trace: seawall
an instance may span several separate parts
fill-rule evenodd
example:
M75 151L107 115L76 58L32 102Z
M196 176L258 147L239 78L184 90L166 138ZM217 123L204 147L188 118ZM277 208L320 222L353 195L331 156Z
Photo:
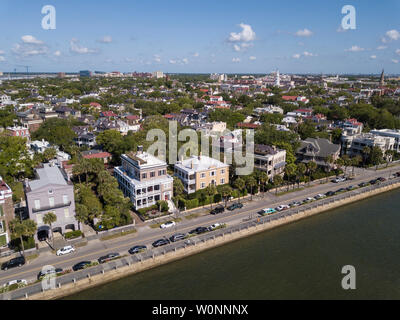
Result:
M293 215L265 223L261 223L246 227L236 231L225 233L220 236L214 236L207 240L200 241L193 245L170 252L168 252L140 262L130 264L126 264L108 272L97 274L75 282L64 284L59 288L45 291L29 296L24 299L35 300L41 300L56 299L73 294L86 289L115 280L146 270L201 252L261 232L290 223L336 208L392 190L400 187L400 181L396 181L395 183L368 191L350 196L322 205L317 205L313 208Z

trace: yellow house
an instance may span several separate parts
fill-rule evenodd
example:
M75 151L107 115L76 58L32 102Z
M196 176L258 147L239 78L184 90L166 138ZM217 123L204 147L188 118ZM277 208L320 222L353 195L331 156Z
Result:
M213 184L217 186L229 183L229 165L210 157L201 155L199 156L192 156L191 158L178 162L174 167L174 175L180 179L183 183L186 193L193 193L208 186L208 185Z

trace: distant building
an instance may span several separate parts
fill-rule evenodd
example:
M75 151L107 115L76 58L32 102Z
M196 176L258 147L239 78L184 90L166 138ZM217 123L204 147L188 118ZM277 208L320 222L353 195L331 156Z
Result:
M118 181L120 189L123 191L124 195L130 198L135 209L145 208L154 205L160 200L170 201L173 196L173 178L167 174L167 163L155 157L148 153L143 151L143 147L139 146L136 153L132 152L121 155L122 166L114 168L114 174Z
M395 149L396 140L395 137L389 136L377 135L371 132L369 133L362 133L354 135L349 135L343 134L341 138L342 146L342 153L350 156L354 156L358 155L363 156L365 147L373 148L374 147L379 147L382 151L384 155L386 151Z
M20 137L27 138L28 142L30 139L30 135L29 128L26 126L18 126L14 125L16 126L8 127L6 129L7 134L11 136L15 136Z
M79 76L82 77L90 77L92 76L92 72L88 70L83 70L79 72Z
M152 77L157 79L164 78L164 73L161 71L156 71L152 73Z
M182 181L184 186L185 192L190 194L205 188L211 184L216 185L214 186L223 185L229 183L229 165L208 156L202 156L201 154L198 156L193 156L188 159L179 161L174 167L174 175Z
M395 139L394 148L395 151L399 153L400 153L400 130L386 129L383 129L379 130L371 130L370 133L375 135L377 136L386 137L390 137Z
M0 176L0 247L8 246L7 245L11 239L11 235L9 229L9 222L14 219L14 210L12 196L12 191L11 189Z
M73 184L65 179L64 175L59 167L44 164L42 168L36 169L36 173L37 179L25 182L25 192L28 210L30 219L34 220L37 224L38 228L38 232L45 230L50 231L50 226L46 225L43 221L44 216L49 212L53 212L57 217L57 221L52 224L53 232L65 233L67 229L74 230L78 230L79 226L75 216L75 212L74 189Z

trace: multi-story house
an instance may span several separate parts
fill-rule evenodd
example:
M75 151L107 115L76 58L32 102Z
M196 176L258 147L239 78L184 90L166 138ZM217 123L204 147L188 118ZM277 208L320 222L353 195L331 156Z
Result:
M28 142L30 139L30 134L28 126L17 126L15 125L11 127L7 127L6 130L7 134L11 136L16 136L26 138Z
M39 232L43 230L49 231L51 227L44 223L43 218L48 212L53 212L57 217L57 221L52 224L53 232L65 233L66 229L75 230L79 230L79 225L75 217L74 187L71 182L66 180L64 175L58 167L44 164L42 168L36 169L36 173L37 179L25 181L25 191L28 210L30 219L34 220L37 224Z
M272 146L256 144L254 147L254 156L255 168L262 171L267 172L268 178L272 180L275 175L283 175L286 164L286 150L282 150Z
M14 218L14 210L12 196L12 191L11 189L0 176L0 248L7 246L7 245L11 239L8 225L10 221Z
M370 133L376 135L374 136L389 137L394 138L395 142L394 143L394 148L393 148L396 152L400 153L400 130L387 129L383 129L381 130L371 130Z
M192 193L205 188L209 185L212 184L217 186L229 183L229 165L208 156L202 156L201 153L198 157L194 156L188 159L179 161L174 167L174 175L183 181L184 188L186 193Z
M319 166L327 168L329 167L333 167L333 162L338 159L340 154L341 146L336 144L334 144L327 139L319 138L308 138L304 141L301 141L301 146L297 149L296 154L301 162L306 163L313 161ZM330 155L332 158L332 163L329 163L328 158Z
M353 135L347 135L343 133L341 138L342 148L342 153L350 156L354 156L358 155L363 156L365 147L373 148L374 147L379 147L384 155L388 150L394 150L395 148L396 141L395 137L378 135L371 133L364 133Z
M114 168L114 174L124 195L130 198L135 209L145 208L154 205L160 200L170 201L173 196L173 178L167 174L167 163L148 153L143 151L143 147L139 146L136 153L132 152L121 155L122 166Z

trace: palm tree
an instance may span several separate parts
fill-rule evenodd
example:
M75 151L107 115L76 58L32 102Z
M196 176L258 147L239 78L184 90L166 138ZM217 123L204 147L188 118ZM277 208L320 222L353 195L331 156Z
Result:
M252 200L253 193L253 189L257 184L257 182L255 178L250 176L246 181L246 185L249 189L250 187L251 198L251 202Z
M310 186L310 184L312 173L314 173L317 168L317 166L316 162L312 161L311 161L307 163L307 167L309 175L309 179L308 183Z
M289 192L289 187L291 180L291 179L295 174L297 169L295 164L287 164L285 168L285 173L288 180L288 189L287 189Z
M50 227L52 239L52 245L54 249L54 238L53 233L52 224L57 221L57 216L53 212L49 212L44 215L43 220L44 223L49 225Z
M239 191L239 204L240 202L240 194L243 189L244 191L245 185L245 181L241 178L237 178L234 183L234 187L238 189Z
M13 220L9 222L9 227L12 234L20 239L20 241L23 253L23 257L25 255L23 239L23 237L30 237L34 235L36 231L37 227L36 223L32 220L29 219L21 221L20 219L13 219Z
M372 150L371 149L370 147L366 146L365 146L362 151L364 163L365 166L366 162L370 155Z
M328 155L328 157L326 157L325 162L327 166L328 172L329 173L331 172L332 168L332 165L335 161L333 156L332 155ZM329 175L330 174L328 174L326 178L326 182L328 182L329 178Z
M220 192L225 202L225 208L227 205L227 201L230 196L231 196L232 192L232 188L228 185L225 185L220 188Z
M342 166L344 165L344 160L341 158L337 158L339 159L336 159L335 164L340 168L338 169L342 170Z
M262 187L263 197L265 193L265 184L268 180L268 176L266 172L262 171L259 175L259 180Z
M210 197L211 211L212 209L213 197L217 192L216 186L214 184L210 184L205 188L206 192Z
M342 158L345 169L345 174L347 174L347 168L350 164L351 166L351 160L349 156L347 155L343 155Z
M306 174L307 170L307 168L305 164L304 163L300 163L297 165L296 176L296 177L298 181L298 186L299 188L300 179Z
M275 186L276 193L277 195L278 186L282 185L283 181L283 179L281 175L275 175L273 178L273 182Z

